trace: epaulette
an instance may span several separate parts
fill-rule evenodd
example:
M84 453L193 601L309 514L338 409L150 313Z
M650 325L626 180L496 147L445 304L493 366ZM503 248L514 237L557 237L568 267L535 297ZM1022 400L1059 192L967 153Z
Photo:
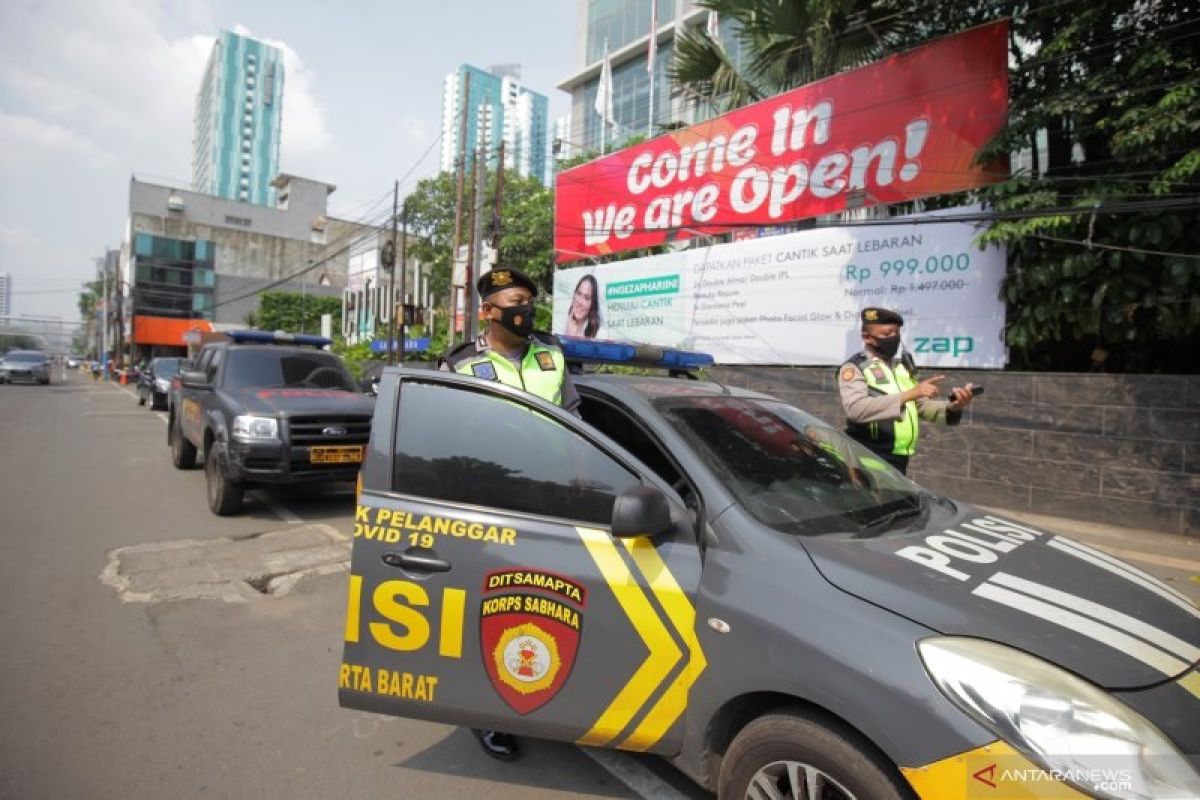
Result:
M538 331L536 330L531 332L531 337L544 344L561 349L561 343L557 336L547 331Z
M860 369L871 360L871 356L865 351L860 351L849 358L843 365L852 364Z
M447 350L440 359L438 363L444 363L452 367L459 361L478 352L474 341L464 341L454 347Z

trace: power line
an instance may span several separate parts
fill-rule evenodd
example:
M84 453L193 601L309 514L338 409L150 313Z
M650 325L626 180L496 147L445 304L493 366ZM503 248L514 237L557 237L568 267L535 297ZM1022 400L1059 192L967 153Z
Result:
M1076 245L1090 249L1095 248L1114 251L1128 252L1132 253L1177 258L1200 260L1200 254L1162 251L1084 241L1069 239L1041 234L1031 234L1024 234L1031 238L1061 243Z

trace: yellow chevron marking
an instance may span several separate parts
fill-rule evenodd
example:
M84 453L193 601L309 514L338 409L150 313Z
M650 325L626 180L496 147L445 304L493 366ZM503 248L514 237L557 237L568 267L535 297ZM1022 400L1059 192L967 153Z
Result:
M626 615L649 651L647 657L586 734L576 741L579 745L605 746L624 729L678 662L682 654L616 548L609 533L603 530L577 527L577 532Z
M1182 688L1190 693L1199 700L1200 698L1200 671L1193 670L1193 671L1177 682Z
M644 751L656 744L679 718L687 707L689 689L705 668L707 663L695 633L695 609L690 601L649 539L641 537L634 539L624 539L623 543L665 610L688 650L688 662L672 684L667 688L639 725L618 747L622 749Z

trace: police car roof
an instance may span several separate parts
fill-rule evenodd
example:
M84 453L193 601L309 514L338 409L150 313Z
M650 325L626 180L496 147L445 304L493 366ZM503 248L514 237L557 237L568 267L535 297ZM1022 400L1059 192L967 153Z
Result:
M589 388L618 397L636 397L651 402L670 397L730 397L777 400L769 395L711 381L682 379L677 377L670 377L585 373L574 377L577 386Z

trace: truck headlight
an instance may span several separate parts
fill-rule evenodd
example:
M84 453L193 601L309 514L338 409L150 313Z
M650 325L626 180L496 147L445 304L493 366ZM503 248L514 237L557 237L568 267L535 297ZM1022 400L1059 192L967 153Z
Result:
M1013 648L990 641L961 637L931 637L917 643L925 668L937 687L961 710L1054 777L1092 796L1112 800L1155 800L1200 797L1200 776L1166 737L1152 723L1107 692L1057 666Z
M236 441L247 442L269 440L278 440L278 421L272 417L263 417L251 415L239 415L234 418L232 436Z

